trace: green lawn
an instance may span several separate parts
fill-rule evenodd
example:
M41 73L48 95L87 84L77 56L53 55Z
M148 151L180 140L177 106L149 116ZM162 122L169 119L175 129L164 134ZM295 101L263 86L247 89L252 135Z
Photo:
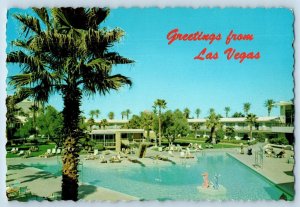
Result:
M31 152L31 156L34 157L41 155L46 153L47 149L51 149L55 147L55 144L53 143L51 143L47 145L39 145L39 151L33 152ZM6 158L11 158L20 157L16 154L14 154L10 152L12 148L13 147L7 147L7 151ZM30 146L24 145L21 145L17 146L13 146L19 148L19 152L21 150L24 150L24 152L30 148Z

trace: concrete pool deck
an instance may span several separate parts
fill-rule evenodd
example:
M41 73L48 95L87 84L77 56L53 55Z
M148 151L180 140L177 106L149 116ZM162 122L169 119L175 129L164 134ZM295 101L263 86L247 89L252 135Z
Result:
M7 173L7 185L19 182L21 186L27 186L31 193L40 197L48 197L53 193L61 191L61 176L56 176L52 174L36 168L27 165L31 163L36 163L55 164L59 161L59 157L43 158L33 157L31 158L7 158L7 164L8 168ZM225 152L247 166L277 185L285 191L294 196L294 180L293 169L294 165L287 162L288 156L294 152L288 150L286 158L274 158L264 157L263 168L253 166L254 162L254 155L240 154L237 152L237 148L233 149L228 148L224 149L207 149L197 152L205 156L206 152ZM129 155L129 158L135 159L139 161L139 163L132 163L126 158L122 158L122 163L100 163L100 159L90 160L84 160L85 156L81 156L81 161L84 166L91 166L99 168L119 168L131 166L132 167L139 167L140 164L150 167L154 165L162 165L183 164L197 162L197 158L183 159L179 157L180 152L174 152L172 156L166 152L159 152L151 150L147 150L146 158L137 159L135 155ZM125 200L123 201L139 200L139 198L112 190L84 183L80 183L79 192L79 199L89 201L93 201L97 200L101 201L116 201ZM154 159L152 157L158 155L169 158L171 162ZM106 160L116 153L113 152L108 155L104 155ZM255 151L258 146L254 146L252 151Z

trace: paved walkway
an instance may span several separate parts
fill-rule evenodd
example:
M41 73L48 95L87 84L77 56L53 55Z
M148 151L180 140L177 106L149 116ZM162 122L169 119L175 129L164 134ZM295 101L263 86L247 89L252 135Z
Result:
M57 176L38 169L37 168L29 167L21 163L23 159L15 159L13 160L9 159L7 163L8 163L7 179L7 185L14 184L18 182L20 187L23 186L27 186L31 193L36 196L40 198L45 197L51 197L52 193L61 192L61 176ZM123 201L139 200L138 198L118 192L108 189L82 183L81 183L79 187L79 199L90 201L100 200L105 201L116 201L125 200ZM49 162L53 162L53 159L49 159Z
M249 167L269 180L274 183L280 188L289 194L294 195L294 176L293 172L294 164L288 163L288 159L293 153L293 151L285 150L286 154L284 158L280 158L268 157L264 154L262 164L259 161L257 166L255 160L255 151L259 151L259 147L262 145L257 145L253 147L253 155L247 155L245 149L245 154L241 154L237 151L229 153L227 153ZM280 151L280 149L276 149L274 150Z

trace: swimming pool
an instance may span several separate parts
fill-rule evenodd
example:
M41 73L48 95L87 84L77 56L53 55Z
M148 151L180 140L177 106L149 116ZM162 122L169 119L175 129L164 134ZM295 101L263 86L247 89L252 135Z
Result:
M91 185L103 187L131 195L146 200L229 200L277 200L283 192L273 184L235 159L224 153L206 153L197 155L197 162L163 166L158 165L142 167L138 165L121 167L117 165L112 168L97 168L90 166L86 166L80 167L81 173L80 180ZM223 185L227 190L225 195L201 193L197 190L197 186L201 185L203 181L201 174L204 172L208 172L211 181L215 174L220 175L219 180L219 184ZM40 163L33 163L31 166L59 175L60 175L61 166L55 165L44 165Z

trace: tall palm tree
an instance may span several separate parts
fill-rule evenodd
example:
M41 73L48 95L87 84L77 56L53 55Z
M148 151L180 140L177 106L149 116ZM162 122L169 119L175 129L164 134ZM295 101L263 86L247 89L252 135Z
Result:
M208 117L206 121L206 127L209 128L210 128L210 132L211 134L210 139L211 137L211 142L212 144L216 144L216 133L217 129L218 129L222 127L222 125L220 121L220 117L221 116L217 115L213 110Z
M100 110L98 109L96 109L94 113L95 113L95 117L98 118L100 114Z
M115 119L114 118L114 112L109 112L108 114L108 118L111 120Z
M184 111L185 118L188 119L190 115L190 110L187 108L185 108Z
M126 109L125 112L127 120L129 120L129 116L131 113L130 109Z
M227 118L230 111L230 107L228 106L224 108L226 116L226 118Z
M250 111L251 104L248 102L243 104L243 109L245 113L246 117L247 116L249 111Z
M197 138L198 130L199 129L200 129L201 124L198 122L192 124L192 128L194 129L195 133L195 138Z
M215 113L215 109L214 108L210 108L209 110L209 114L211 114Z
M198 120L201 112L201 111L198 107L195 111L195 113Z
M125 85L131 85L130 79L120 74L112 74L113 66L119 64L127 64L135 62L121 56L116 52L112 52L112 46L124 36L124 32L119 28L110 29L100 27L101 24L109 14L111 10L104 8L91 8L87 9L81 8L54 8L50 9L42 8L33 8L35 15L28 15L18 14L14 16L22 25L24 35L17 40L12 42L16 49L7 55L7 63L18 63L21 67L21 74L10 77L10 84L16 87L22 88L26 93L37 101L46 102L52 94L58 92L62 95L64 106L62 113L64 119L63 123L64 127L63 138L64 142L62 180L62 200L78 200L78 172L77 168L79 160L79 147L78 143L79 137L82 133L79 128L81 99L84 94L90 95L98 92L102 95L106 95L111 89L116 90Z
M267 109L268 113L268 116L270 116L271 111L274 106L275 108L275 101L271 99L269 99L265 101L265 104L264 104Z
M95 110L91 110L89 113L89 114L92 120L93 118L94 120L95 112L96 114Z
M123 120L126 115L126 111L122 111L121 113L122 119Z
M255 124L257 121L258 117L254 114L250 113L251 114L248 114L246 118L246 122L248 123L249 127L249 135L251 141L253 139L252 134L252 128Z
M161 115L162 109L165 109L166 108L166 104L167 104L165 100L163 99L157 99L154 103L154 105L155 111L157 107L158 109L158 113L159 129L159 146L161 146Z

